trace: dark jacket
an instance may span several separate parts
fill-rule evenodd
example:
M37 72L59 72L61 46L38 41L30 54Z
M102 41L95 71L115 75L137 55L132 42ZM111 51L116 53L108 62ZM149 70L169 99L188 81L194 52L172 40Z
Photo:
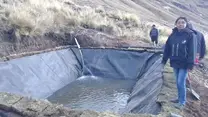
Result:
M150 37L154 37L152 36L157 37L158 37L159 33L157 28L152 28L150 32Z
M197 48L196 52L199 53L199 57L200 59L204 58L204 57L206 53L206 46L204 36L201 32L197 31L192 29L192 32L193 30L196 34L197 39L196 40L197 44Z
M192 69L194 65L195 55L194 56L195 50L194 41L196 40L196 36L193 31L187 28L184 29L179 32L177 28L174 28L172 33L169 37L166 43L164 52L163 57L162 63L165 64L166 64L167 60L170 59L170 63L171 67L175 68Z
M201 59L204 58L204 57L206 53L206 45L205 41L204 36L201 32L194 30L194 29L191 23L188 23L187 26L187 28L191 29L196 35L197 38L196 43L197 48L196 53L200 54L199 55L200 60Z

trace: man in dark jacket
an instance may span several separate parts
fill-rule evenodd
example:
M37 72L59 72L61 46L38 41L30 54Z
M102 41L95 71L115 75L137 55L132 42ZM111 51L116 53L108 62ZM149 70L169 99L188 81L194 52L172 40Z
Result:
M187 24L187 28L188 28L194 32L196 36L196 40L195 43L197 44L193 44L196 46L195 55L195 64L199 64L199 60L203 59L206 53L206 46L204 36L201 32L194 30L192 25L193 24L189 23ZM191 81L190 77L189 76L186 80L187 84L187 88L188 86L190 89L191 85L190 81Z
M152 25L152 28L149 35L150 35L151 39L151 42L152 40L154 47L156 45L157 47L158 42L158 38L159 34L158 30L155 25Z
M188 23L187 28L191 29L196 35L196 61L195 62L197 62L199 60L203 59L206 53L206 45L205 41L204 36L201 32L194 30L192 24L190 23Z

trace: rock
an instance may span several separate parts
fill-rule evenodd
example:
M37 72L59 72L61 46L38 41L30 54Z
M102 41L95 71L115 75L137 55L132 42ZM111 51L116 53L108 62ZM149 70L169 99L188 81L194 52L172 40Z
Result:
M13 108L24 115L32 117L34 116L34 117L38 115L49 106L49 103L48 103L41 101L33 100L29 98L22 98L22 99L13 105L12 106Z
M6 110L10 110L13 104L17 103L17 102L23 98L23 97L8 93L0 93L0 108Z
M60 108L64 107L61 105L52 105L54 106L51 105L49 106L44 110L43 109L43 113L42 111L43 115L47 116L58 115L60 114Z
M172 112L170 117L181 117L183 116L173 113Z

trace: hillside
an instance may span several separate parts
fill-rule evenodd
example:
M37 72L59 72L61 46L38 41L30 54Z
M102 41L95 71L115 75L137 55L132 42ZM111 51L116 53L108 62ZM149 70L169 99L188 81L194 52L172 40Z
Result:
M78 38L82 46L119 46L123 45L130 46L137 46L146 43L147 45L150 41L148 36L151 25L156 24L160 30L160 43L164 43L174 26L174 20L179 16L187 16L198 30L201 30L205 35L208 26L207 7L208 1L204 0L198 0L194 2L191 0L186 1L184 0L179 2L168 0L164 1L160 0L147 0L149 1L141 0L115 0L113 1L107 0L45 0L45 1L39 0L0 0L0 25L1 23L0 32L0 47L1 45L0 56L4 56L12 53L36 50L40 50L57 46L62 45L74 44L74 37Z
M160 36L159 41L160 45L164 44L174 25L175 19L180 16L185 16L193 23L194 28L204 33L206 40L208 37L208 0L0 0L0 58L8 55L26 52L38 51L57 47L57 46L74 45L75 43L74 38L77 38L82 47L111 47L134 46L150 46L149 31L153 23L160 29ZM206 93L204 93L207 88L203 86L208 82L206 73L208 68L207 65L207 61L205 58L204 66L201 68L197 67L197 74L195 86L202 96L203 102L198 103L189 99L189 108L185 109L186 115L197 113L196 116L206 115L208 112L206 111L208 99ZM203 110L203 114L201 114L201 110ZM208 41L206 41L206 42L208 46Z

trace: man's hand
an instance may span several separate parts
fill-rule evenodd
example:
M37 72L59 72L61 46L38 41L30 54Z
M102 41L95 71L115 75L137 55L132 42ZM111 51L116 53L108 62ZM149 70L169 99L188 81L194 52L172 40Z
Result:
M200 59L199 62L198 66L201 68L204 67L204 63L206 62L205 59Z

